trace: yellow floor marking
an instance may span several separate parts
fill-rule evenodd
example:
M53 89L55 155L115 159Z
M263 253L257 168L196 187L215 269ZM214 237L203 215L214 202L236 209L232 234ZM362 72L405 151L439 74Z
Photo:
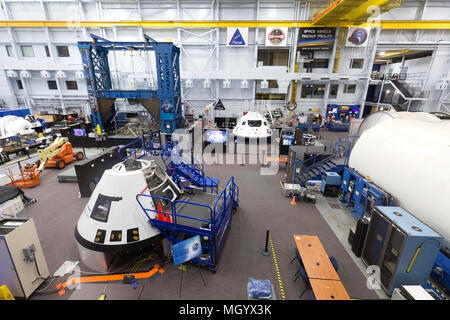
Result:
M278 265L274 248L270 232L269 234L269 236L270 244L271 248L274 262L278 280L281 294L282 298L282 300L286 300L285 296L282 282L281 277L279 271Z

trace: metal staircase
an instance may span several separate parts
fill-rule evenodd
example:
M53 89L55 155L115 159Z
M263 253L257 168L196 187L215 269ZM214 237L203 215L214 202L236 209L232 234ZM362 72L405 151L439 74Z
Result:
M203 192L208 192L218 194L219 179L206 176L204 172L203 165L198 163L192 155L187 159L185 155L182 154L182 151L174 150L176 147L176 142L173 142L166 145L161 151L160 155L166 167L166 171L178 185L178 186L191 191L193 187L202 188Z
M322 157L328 153L324 152L318 154L313 157L303 161L298 159L295 160L295 167L300 169L299 172L294 174L291 182L303 186L305 186L308 180L322 180L322 174L328 171L340 171L344 167L348 165L348 160L353 144L359 137L355 136L339 138L333 147L331 154L325 158ZM344 163L338 164L338 162L342 162L342 158ZM311 166L307 164L312 163Z

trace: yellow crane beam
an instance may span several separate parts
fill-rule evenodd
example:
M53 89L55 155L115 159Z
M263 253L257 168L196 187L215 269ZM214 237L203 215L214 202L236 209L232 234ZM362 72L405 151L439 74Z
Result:
M179 28L215 28L238 27L261 28L274 26L295 28L298 27L320 27L326 25L314 24L312 22L296 21L230 21L162 21L77 21L35 20L31 21L21 20L0 20L0 27L27 28L42 28L46 27L51 28L100 28L125 27L137 27L161 29ZM398 29L402 30L411 29L417 29L421 30L430 29L450 29L450 20L386 20L379 23L370 24L370 23L357 24L350 22L340 21L328 24L327 27L342 27L373 26L380 27L387 30L392 29Z
M362 0L335 0L327 7L323 10L313 16L313 24L327 24L332 23L339 20L354 9L361 5L363 3L368 1Z
M392 9L392 8L400 6L401 1L397 0L369 0L371 1L366 1L361 5L350 12L344 16L343 20L355 22L360 22L360 23L364 22L373 15L380 15Z

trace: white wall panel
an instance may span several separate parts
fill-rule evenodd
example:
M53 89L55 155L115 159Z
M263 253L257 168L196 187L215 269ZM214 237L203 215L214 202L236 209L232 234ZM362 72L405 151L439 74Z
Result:
M45 19L39 2L34 3L8 3L9 11L12 19L19 20L41 20Z

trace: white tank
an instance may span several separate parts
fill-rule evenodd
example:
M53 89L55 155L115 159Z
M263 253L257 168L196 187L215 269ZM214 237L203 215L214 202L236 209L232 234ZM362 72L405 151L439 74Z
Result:
M380 122L364 132L354 146L349 159L349 167L354 168L364 175L369 176L375 182L392 195L398 204L445 237L444 246L448 247L450 238L450 127L442 121L426 121L408 118L396 118Z
M359 127L357 135L360 136L363 132L367 130L373 126L386 120L392 119L407 118L413 119L430 122L440 122L441 120L437 117L429 113L425 112L398 112L384 111L380 111L372 114L365 118Z

